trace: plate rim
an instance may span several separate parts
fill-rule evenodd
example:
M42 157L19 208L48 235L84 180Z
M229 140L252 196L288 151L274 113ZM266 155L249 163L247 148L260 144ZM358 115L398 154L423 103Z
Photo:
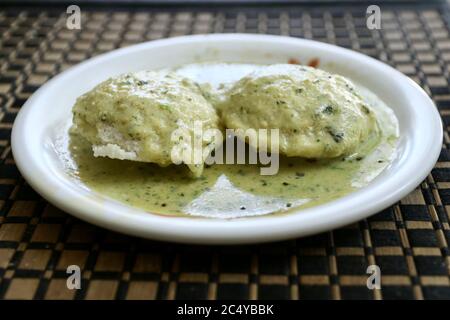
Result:
M434 103L420 86L398 71L382 62L357 52L329 44L306 39L270 35L233 33L235 34L226 34L191 35L151 41L111 51L89 59L57 75L36 91L21 108L14 122L11 137L12 152L18 169L29 185L48 201L57 207L85 221L119 232L151 239L175 242L207 244L236 244L268 242L309 235L343 226L365 218L390 206L405 196L423 181L434 166L441 152L443 135L442 120ZM173 44L178 42L207 41L213 38L217 41L224 40L244 41L254 39L274 41L303 43L310 47L321 47L356 56L371 63L375 63L388 74L397 77L415 91L416 98L432 107L429 111L429 118L436 127L429 139L431 143L425 158L413 160L420 166L413 177L407 180L382 198L352 210L343 204L353 199L354 203L361 193L368 193L363 188L341 198L319 206L298 210L285 215L269 216L259 216L229 220L206 218L162 216L120 204L109 206L108 214L99 214L104 210L99 203L87 198L84 203L70 202L46 185L45 178L50 172L33 172L37 167L30 161L33 157L27 145L24 127L35 102L39 100L46 90L76 69L86 68L105 59L150 46ZM330 211L349 209L337 217L330 217ZM67 195L74 195L73 190L67 189ZM381 193L380 186L377 186L376 192ZM130 212L139 213L130 217Z

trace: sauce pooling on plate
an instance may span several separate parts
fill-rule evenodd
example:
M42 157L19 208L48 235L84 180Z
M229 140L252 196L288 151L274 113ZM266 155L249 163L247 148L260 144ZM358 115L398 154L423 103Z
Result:
M367 141L353 154L330 159L315 160L281 156L279 171L274 175L260 175L259 165L227 164L217 164L206 166L201 177L194 179L186 174L186 167L173 165L162 168L155 164L94 157L89 143L75 133L61 141L56 147L69 173L85 185L103 195L149 212L165 215L183 215L225 218L231 218L287 212L296 208L306 208L332 201L366 185L384 170L395 156L395 150L398 133L398 124L392 110L367 89L357 86L358 91L369 105L376 116L382 137L373 137L378 141ZM208 99L214 104L224 100L224 94L237 80L262 66L242 64L209 63L185 65L174 71L195 81L199 84Z

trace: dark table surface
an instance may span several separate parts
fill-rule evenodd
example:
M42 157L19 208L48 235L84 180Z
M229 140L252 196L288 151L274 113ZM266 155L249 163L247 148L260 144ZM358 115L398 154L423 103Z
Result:
M275 299L441 299L450 298L450 234L448 206L450 202L450 159L447 123L450 119L449 65L450 61L449 8L443 4L411 5L392 5L382 4L382 29L370 31L366 28L365 13L367 5L304 6L300 5L221 7L207 6L154 6L109 8L82 6L82 30L65 29L65 7L0 7L0 295L0 299L222 299L226 298ZM10 133L15 116L28 97L53 75L92 56L124 46L155 39L190 34L214 32L245 32L289 35L331 43L365 53L391 65L412 78L432 97L438 107L444 123L444 142L439 162L424 182L413 192L395 205L372 217L344 228L311 237L269 244L246 246L204 246L182 245L151 241L125 236L82 222L55 208L33 191L20 175L14 163L10 146ZM69 291L66 286L66 267L73 264L80 265L82 272L82 289ZM369 290L366 285L368 266L374 264L381 268L382 290Z

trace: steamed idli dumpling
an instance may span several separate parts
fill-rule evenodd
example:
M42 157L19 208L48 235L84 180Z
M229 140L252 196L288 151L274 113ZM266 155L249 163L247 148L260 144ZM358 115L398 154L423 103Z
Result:
M254 72L238 81L230 90L226 101L219 106L219 112L226 127L236 129L279 129L279 153L288 156L295 156L309 158L330 158L353 153L357 148L371 137L378 136L379 130L374 113L357 92L354 85L347 78L310 67L284 64L279 64L260 68ZM267 141L269 149L271 143ZM265 137L259 137L260 141Z
M210 136L197 136L202 148L200 161L193 159L194 135L194 121L202 124L202 130L217 129L219 120L215 110L211 105L202 95L197 85L190 80L175 74L152 71L147 71L127 74L107 80L79 98L73 108L73 122L72 133L79 134L92 144L93 153L97 157L107 157L117 159L156 163L162 166L166 166L172 163L186 163L195 176L201 175L204 160L215 147L215 139ZM176 129L178 133L177 139L173 139L173 134ZM174 146L178 147L179 152L172 153Z

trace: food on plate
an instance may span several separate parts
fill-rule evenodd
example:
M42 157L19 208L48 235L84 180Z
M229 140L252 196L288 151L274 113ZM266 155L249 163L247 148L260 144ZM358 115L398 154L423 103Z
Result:
M379 130L376 117L370 106L362 98L351 81L341 76L310 67L290 64L275 64L257 70L239 80L230 90L224 103L220 104L219 111L226 127L236 129L263 128L267 129L276 128L280 130L278 148L281 153L289 157L318 158L332 158L353 153L366 142L375 140L379 138Z
M212 138L203 137L201 143L203 152L200 161L194 161L192 152L178 153L177 159L173 159L172 149L175 144L183 143L183 148L189 151L193 148L194 132L194 121L199 121L202 125L204 130L211 128L215 129L219 128L219 120L215 110L203 96L198 87L193 81L173 73L150 71L145 71L123 75L106 80L79 98L73 108L73 126L71 132L85 138L92 146L94 157L107 157L115 159L155 163L161 166L167 166L176 161L186 164L195 176L199 176L203 169L204 160L214 148L216 141ZM174 141L172 134L176 130L181 131L181 138ZM185 140L181 141L184 136Z
M232 218L288 212L293 209L306 208L326 203L346 195L366 185L382 172L396 155L396 144L398 137L398 121L390 108L369 90L338 75L300 65L263 65L214 62L189 64L170 69L132 73L107 80L79 98L74 106L70 140L58 145L60 157L70 173L83 184L103 195L149 212L164 215L199 216L217 218ZM199 163L189 164L190 158L180 154L175 158L188 166L196 178L186 175L182 166L171 166L173 147L180 144L190 151L192 145L186 142L193 137L192 122L201 121L204 130L227 128L279 129L279 169L275 175L260 175L261 164L207 164L206 157L219 149L222 141L220 137L200 137L203 152ZM183 140L174 140L172 133L181 128Z

